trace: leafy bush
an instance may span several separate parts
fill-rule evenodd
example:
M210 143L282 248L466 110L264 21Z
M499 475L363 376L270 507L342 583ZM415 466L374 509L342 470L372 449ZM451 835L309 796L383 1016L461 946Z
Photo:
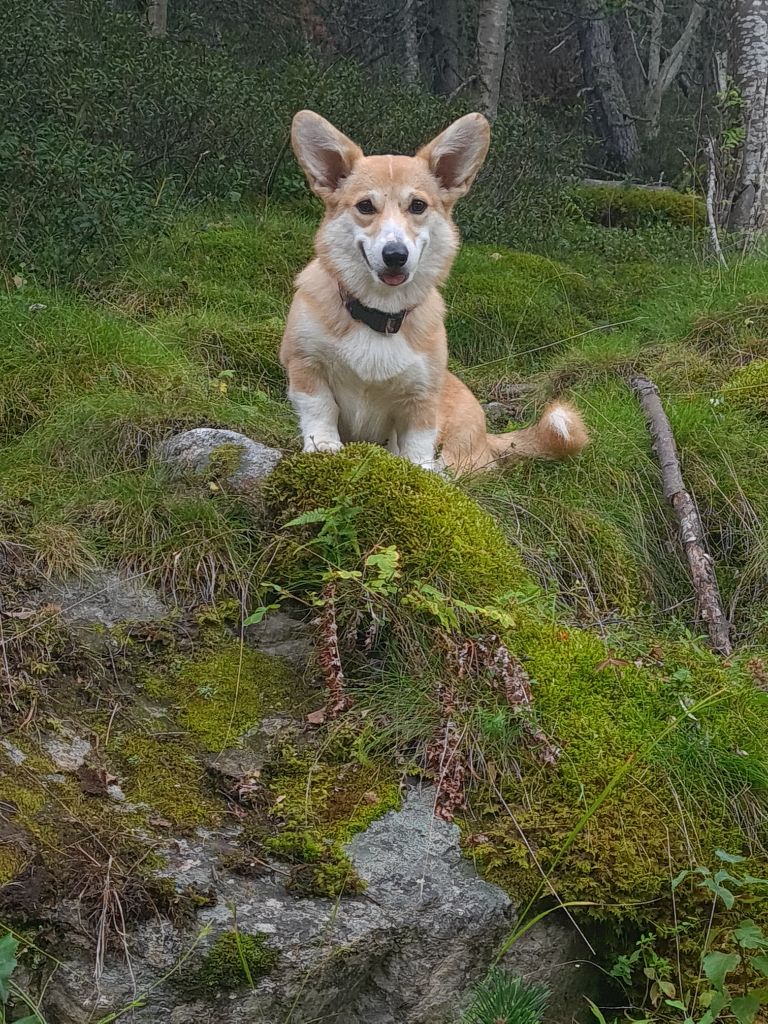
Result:
M182 205L218 200L237 204L244 196L271 193L284 200L309 201L308 190L287 146L290 118L298 108L310 106L334 121L371 151L412 152L467 108L386 79L375 85L353 61L339 61L328 67L307 56L285 58L271 65L241 64L226 51L208 44L202 21L185 15L168 39L151 39L134 13L119 13L101 0L87 0L76 6L57 0L41 6L10 0L0 43L0 63L5 69L0 88L4 119L0 132L0 243L10 270L82 277L120 256L123 243L138 233L156 230ZM550 179L563 173L574 152L561 151L556 133L536 113L523 111L504 114L495 126L493 147L482 185L463 209L464 224L471 236L491 238L509 235L511 225L543 218L554 202Z

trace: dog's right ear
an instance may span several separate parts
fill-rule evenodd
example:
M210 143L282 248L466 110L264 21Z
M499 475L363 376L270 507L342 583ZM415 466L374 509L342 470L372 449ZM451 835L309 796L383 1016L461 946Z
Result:
M363 154L359 147L320 115L308 110L302 110L293 117L291 136L292 147L313 191L324 200L331 195L348 175L354 164Z

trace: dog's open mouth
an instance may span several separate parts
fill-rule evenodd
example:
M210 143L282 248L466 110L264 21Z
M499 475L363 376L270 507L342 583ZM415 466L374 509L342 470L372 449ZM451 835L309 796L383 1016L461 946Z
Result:
M381 281L390 286L397 286L404 283L407 279L408 275L401 271L386 271L380 273L379 276Z

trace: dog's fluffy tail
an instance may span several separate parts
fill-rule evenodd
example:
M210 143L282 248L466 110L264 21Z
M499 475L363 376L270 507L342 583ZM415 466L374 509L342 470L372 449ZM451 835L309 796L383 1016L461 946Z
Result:
M524 458L543 459L562 459L578 454L587 444L589 439L586 427L578 410L569 403L557 401L547 407L539 421L533 426L500 435L488 434L488 444L496 459L502 462L509 462Z

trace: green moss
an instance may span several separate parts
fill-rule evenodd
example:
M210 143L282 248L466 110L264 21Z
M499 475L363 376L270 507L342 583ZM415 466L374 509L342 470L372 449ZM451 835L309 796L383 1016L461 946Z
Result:
M233 991L252 983L269 974L275 967L279 957L278 952L268 946L267 936L262 933L249 933L231 931L221 933L205 955L199 969L185 981L193 987L209 993Z
M220 809L207 791L205 784L205 772L188 743L160 735L123 735L116 738L114 745L116 753L123 768L126 793L132 800L150 805L161 815L180 827L189 827L216 822L220 814Z
M4 845L0 847L0 889L7 883L12 881L23 868L26 862L26 859L22 850L11 845Z
M606 227L625 228L640 228L658 224L699 227L705 223L706 213L703 201L700 197L664 189L641 188L628 185L607 185L603 186L580 186L571 190L570 197L574 209L587 220Z
M462 248L446 289L447 314L446 325L451 356L467 367L493 360L510 360L518 373L536 363L536 355L544 345L547 351L591 326L587 313L595 306L595 289L581 273L558 262L539 256L483 246Z
M342 500L355 510L351 515L352 527L362 548L369 549L377 545L396 545L402 556L404 573L415 578L439 582L459 597L481 602L530 585L517 553L508 544L493 519L452 484L374 446L354 444L335 455L303 454L282 461L264 484L264 496L281 523L317 507L330 507ZM293 545L291 554L296 572L301 573L300 560L307 556ZM292 535L302 540L307 538L297 531Z
M264 845L269 853L293 864L285 883L286 888L296 895L333 898L364 892L365 886L339 843L322 839L318 832L286 830L266 839Z
M280 710L297 709L304 692L294 673L285 662L234 643L202 659L168 664L161 675L155 675L145 680L145 690L152 696L161 697L173 703L178 720L205 749L218 752L228 746L236 745L241 736L258 725L264 714Z
M725 399L737 406L754 409L764 414L768 414L768 358L754 361L733 375L723 389Z

